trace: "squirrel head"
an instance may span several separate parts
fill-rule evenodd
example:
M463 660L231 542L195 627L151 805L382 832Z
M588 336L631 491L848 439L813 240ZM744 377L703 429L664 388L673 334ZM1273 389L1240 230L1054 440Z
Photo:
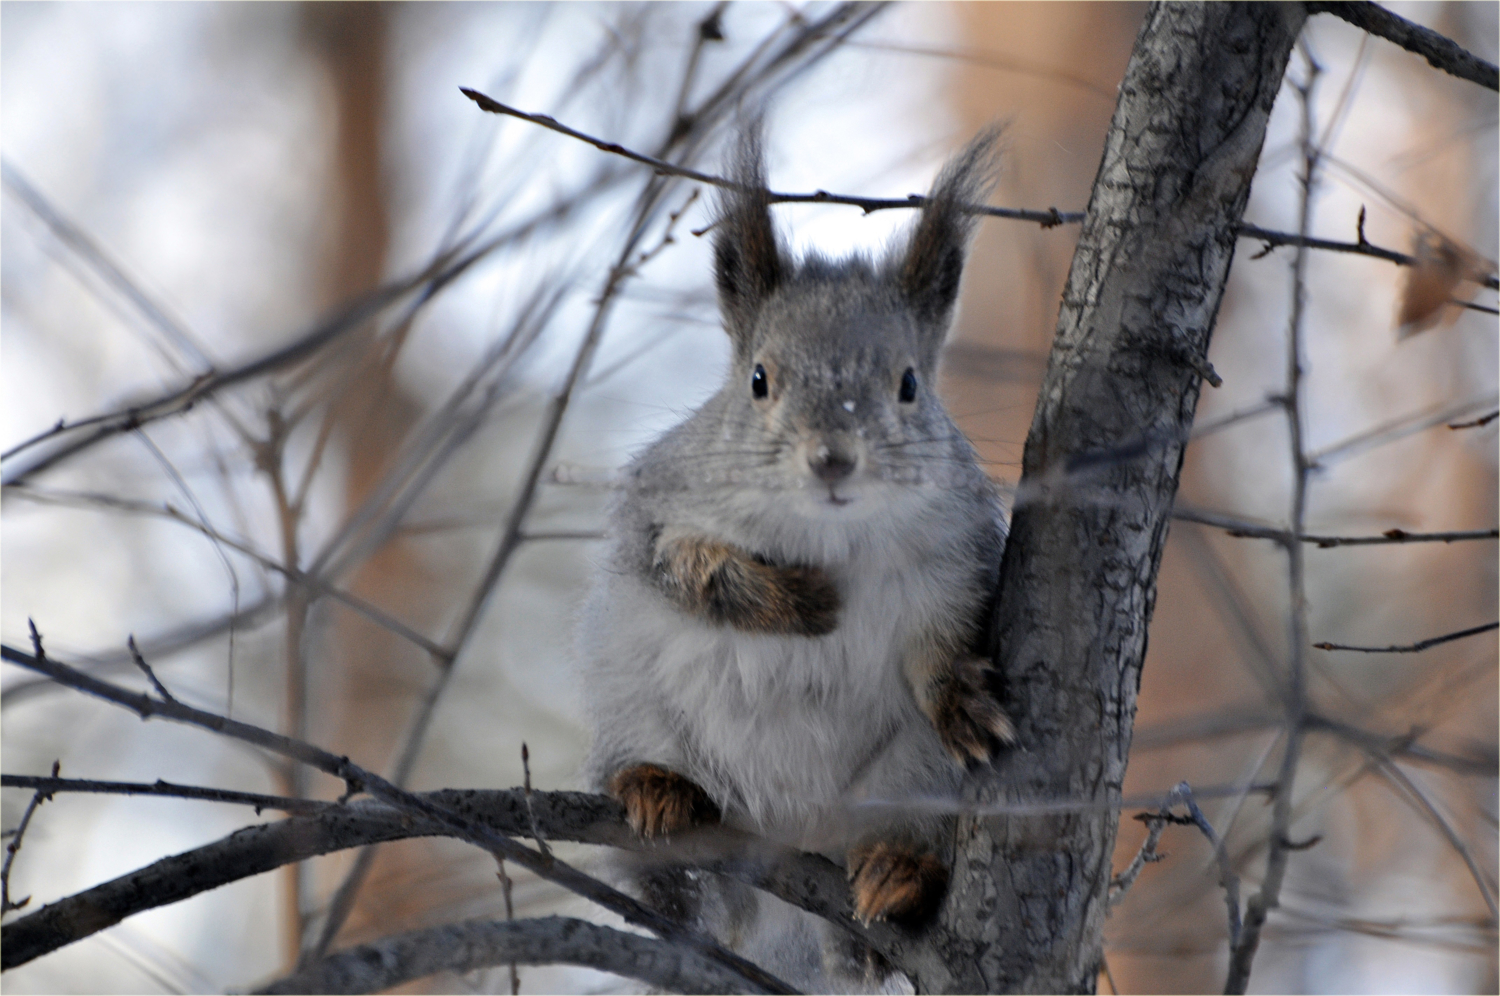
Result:
M715 276L722 320L734 346L730 379L721 395L744 435L774 443L777 467L815 489L832 506L844 505L866 480L930 480L960 452L972 466L972 453L943 409L934 389L938 354L953 319L963 267L977 219L967 208L986 199L995 179L998 127L984 130L941 170L912 228L878 261L858 256L836 261L814 254L798 260L791 258L772 222L759 123L742 131L729 171L737 187L721 192L714 241Z

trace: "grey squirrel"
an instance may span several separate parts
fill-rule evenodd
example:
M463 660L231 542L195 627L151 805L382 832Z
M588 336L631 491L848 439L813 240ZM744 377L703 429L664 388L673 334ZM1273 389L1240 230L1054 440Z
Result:
M1007 531L999 495L934 391L939 350L950 326L975 218L963 205L984 201L993 185L998 129L985 130L942 169L909 236L883 259L790 258L773 226L758 125L740 137L714 227L714 270L720 311L734 351L726 383L714 397L634 459L609 517L610 554L583 612L580 640L584 694L595 732L585 777L623 804L634 831L653 839L717 821L835 859L848 870L856 916L918 920L942 899L952 848L953 819L902 802L955 797L966 764L986 761L1014 736L980 645ZM637 870L645 897L684 919L696 919L753 959L812 991L882 984L880 968L830 931L821 946L808 946L812 917L723 879L658 864Z

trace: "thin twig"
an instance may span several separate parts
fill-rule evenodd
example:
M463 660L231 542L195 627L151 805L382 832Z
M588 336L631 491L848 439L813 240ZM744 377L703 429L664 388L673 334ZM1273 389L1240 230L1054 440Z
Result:
M1448 428L1455 430L1461 429L1482 427L1500 417L1500 410L1497 410L1473 420L1449 424Z
M1483 396L1475 397L1450 405L1437 406L1396 418L1359 432L1309 454L1310 463L1324 467L1334 462L1427 429L1447 423L1478 408L1490 408L1496 404L1496 394L1492 392Z
M1410 778L1389 757L1380 757L1377 764L1382 775L1402 789L1410 802L1430 820L1463 860L1487 907L1493 924L1500 919L1500 910L1497 906L1497 900L1486 875L1479 866L1472 852L1449 822Z
M1379 647L1348 645L1326 642L1312 644L1315 648L1325 650L1357 651L1367 653L1409 653L1418 652L1440 644L1495 630L1500 628L1500 621L1430 638L1408 645L1394 645Z
M1403 266L1411 267L1417 265L1419 261L1416 257L1378 246L1363 240L1356 242L1345 242L1316 238L1305 235L1281 232L1242 222L1237 225L1237 232L1240 237L1263 241L1268 249L1280 246L1290 246L1361 255L1384 260ZM1489 289L1500 289L1500 279L1492 273L1483 277L1480 282Z
M523 788L531 834L543 854L550 857L551 851L539 826L536 819L532 798L531 776L529 766L529 748L523 740L521 747L521 756L523 764Z
M513 900L513 883L506 871L504 859L497 859L498 875L502 888L502 892L507 921L511 922L515 920ZM519 996L520 982L517 960L512 959L509 963L509 975L512 996Z
M8 495L51 504L86 508L98 506L130 513L158 517L187 526L253 560L261 566L282 575L291 583L306 586L320 596L334 599L379 626L432 654L446 658L447 650L374 605L310 573L296 570L257 550L247 542L216 530L183 514L171 505L135 501L101 493L37 488L31 485L13 485L4 489ZM244 614L236 613L235 619Z
M78 779L6 774L0 776L0 788L32 788L48 796L58 792L72 792L98 794L141 795L190 799L253 806L258 816L263 809L295 813L311 813L321 811L332 804L327 802L172 783L160 779L153 783L140 783Z
M10 835L10 841L6 846L6 854L0 872L0 915L23 908L30 902L30 894L17 902L11 902L9 889L11 872L14 859L22 844L25 833L36 810L45 799L50 799L52 794L38 787L26 808L18 825ZM54 760L52 767L52 778L56 779L60 771L60 761Z
M548 115L529 113L499 102L473 89L460 87L462 93L486 112L510 116L536 124L593 146L601 150L652 167L657 174L676 176L723 189L740 190L743 186L728 179L677 165L589 135L565 125ZM771 203L828 203L859 207L867 214L882 210L920 208L926 204L926 197L914 194L901 199L886 199L837 194L820 190L804 194L768 192ZM976 214L1032 222L1046 228L1083 222L1084 212L1061 212L1055 208L1043 210L1002 208L980 205L966 205L964 210Z
M1157 813L1140 813L1136 818L1144 822L1148 829L1147 836L1128 867L1112 879L1109 889L1108 905L1111 912L1119 904L1138 877L1145 864L1159 862L1167 856L1156 849L1163 831L1169 821L1169 813L1164 810Z
M146 675L157 692L167 701L176 702L177 700L167 689L157 677L138 649L133 634L127 638L127 647L136 666Z
M1362 29L1423 57L1435 68L1493 90L1500 90L1500 72L1495 65L1472 54L1441 34L1411 22L1368 0L1333 2L1329 0L1315 0L1306 4L1308 14L1329 13Z
M45 224L55 237L75 254L106 283L127 299L177 349L186 354L201 368L200 375L213 373L214 365L203 346L184 324L168 314L166 308L153 300L109 258L102 248L77 225L62 215L38 189L33 186L9 160L0 159L0 178L5 186ZM181 371L171 354L167 353L168 358Z
M1388 545L1433 542L1447 543L1496 539L1500 537L1500 528L1424 533L1416 533L1394 528L1377 535L1359 536L1339 536L1306 534L1296 536L1288 530L1242 521L1212 511L1178 506L1173 513L1174 518L1219 528L1236 537L1268 539L1284 544L1296 540L1323 548L1370 545Z
M1284 723L1286 740L1277 780L1264 876L1259 892L1247 901L1242 928L1232 940L1224 993L1245 993L1267 914L1278 905L1289 856L1288 833L1294 816L1293 793L1304 733L1304 719L1308 706L1306 677L1307 613L1303 543L1285 542L1289 596L1289 636ZM1286 416L1293 481L1289 519L1291 537L1303 536L1309 478L1313 463L1306 454L1302 411L1303 345L1302 341L1307 291L1306 272L1308 245L1296 246L1292 269L1292 300L1287 333L1285 390L1281 393ZM1298 96L1301 110L1301 145L1303 164L1299 202L1299 235L1305 239L1310 229L1313 193L1321 158L1313 118L1313 95L1322 69L1308 47L1305 29L1298 44L1308 68L1305 82L1291 84Z
M40 654L28 654L8 645L0 645L0 658L46 675L65 685L121 706L146 719L158 717L202 728L255 745L338 778L355 791L363 791L410 814L431 820L453 835L498 856L502 856L666 939L676 941L740 976L746 987L773 992L793 992L788 986L764 970L727 951L702 933L677 923L556 858L548 858L460 812L407 792L372 772L306 742L186 705L152 698L94 678Z

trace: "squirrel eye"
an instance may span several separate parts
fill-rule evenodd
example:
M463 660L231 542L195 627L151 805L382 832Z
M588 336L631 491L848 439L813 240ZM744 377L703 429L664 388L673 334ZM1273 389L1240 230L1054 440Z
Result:
M754 398L758 399L762 399L766 397L768 392L768 382L766 373L762 365L757 364L752 375L751 382L752 393Z
M913 369L908 367L904 373L901 381L899 393L899 400L904 403L910 403L915 400L917 388L917 379Z

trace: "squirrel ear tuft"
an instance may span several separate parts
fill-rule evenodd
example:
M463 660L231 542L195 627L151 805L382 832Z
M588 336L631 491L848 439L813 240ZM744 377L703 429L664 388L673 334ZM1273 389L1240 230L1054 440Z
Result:
M781 283L787 264L770 215L770 199L766 184L761 121L758 117L741 131L729 167L729 177L740 189L720 189L714 241L715 275L720 307L727 331L738 347L745 343L759 308Z
M995 124L984 129L958 154L946 164L934 182L922 212L895 270L899 289L922 321L945 333L956 300L965 259L978 217L964 210L965 205L984 203L997 181L1001 125Z

